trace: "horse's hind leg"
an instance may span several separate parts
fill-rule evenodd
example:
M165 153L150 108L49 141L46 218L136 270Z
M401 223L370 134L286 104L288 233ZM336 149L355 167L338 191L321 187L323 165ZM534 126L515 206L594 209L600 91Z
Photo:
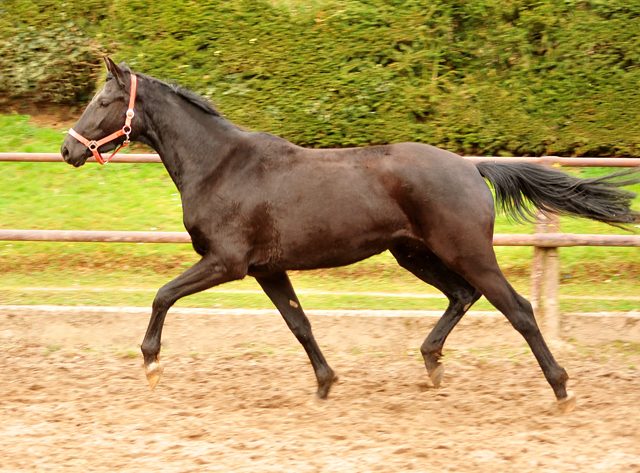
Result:
M284 272L255 278L280 312L288 326L306 351L314 369L318 384L317 396L322 399L326 398L332 385L336 381L337 377L326 361L313 336L310 323L303 311L287 274Z
M439 360L442 355L443 346L448 335L463 316L476 301L481 297L481 293L460 276L451 270L434 254L425 245L399 244L390 251L401 266L409 271L425 282L439 289L449 300L449 304L445 312L423 343L421 347L421 351L428 374L435 387L439 387L444 373L444 367Z
M490 242L477 242L476 249L485 245L485 251L466 254L464 258L456 258L451 260L450 266L476 288L499 310L503 313L513 326L526 340L538 362L548 382L553 389L559 403L559 407L566 412L572 410L575 405L575 396L567 394L566 385L568 376L565 370L557 363L547 345L539 329L534 316L531 304L514 290L504 277L496 261Z

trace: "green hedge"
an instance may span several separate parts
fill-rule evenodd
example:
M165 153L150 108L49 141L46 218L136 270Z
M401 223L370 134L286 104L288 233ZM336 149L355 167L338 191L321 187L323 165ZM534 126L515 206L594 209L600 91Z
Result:
M87 21L74 21L78 13L82 17L93 7L104 9L104 3L89 0L84 2L66 2L23 0L5 0L0 5L0 94L10 97L24 97L36 101L67 102L85 102L92 96L101 71L101 56L106 50L100 43L86 34L79 24Z
M640 151L640 94L640 1L508 0L380 0L271 3L265 0L208 1L96 0L40 1L6 0L1 17L10 18L14 29L39 28L44 32L63 25L73 16L76 27L137 70L165 79L172 79L211 98L233 122L253 129L273 132L304 146L352 146L403 141L422 141L463 153L535 155L638 155Z

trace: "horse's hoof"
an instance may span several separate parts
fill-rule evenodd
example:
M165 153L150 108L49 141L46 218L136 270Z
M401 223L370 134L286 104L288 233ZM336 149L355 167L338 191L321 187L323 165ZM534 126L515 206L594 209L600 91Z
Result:
M330 390L333 384L339 380L338 376L334 373L332 373L331 376L326 379L323 383L319 384L317 392L317 397L323 400L327 398Z
M154 389L158 383L162 375L164 370L164 366L158 361L151 363L149 366L145 365L145 373L151 389Z
M561 400L557 400L557 406L561 413L567 413L572 411L575 407L577 400L576 396L572 392L568 392L567 397Z
M445 371L444 366L441 362L433 372L429 374L429 378L430 378L435 388L439 388Z

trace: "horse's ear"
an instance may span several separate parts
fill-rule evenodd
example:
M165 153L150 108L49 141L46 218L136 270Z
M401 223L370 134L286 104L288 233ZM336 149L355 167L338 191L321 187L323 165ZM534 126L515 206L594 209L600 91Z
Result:
M115 64L109 57L103 56L108 72L111 73L121 87L124 87L125 83L125 74L122 69Z

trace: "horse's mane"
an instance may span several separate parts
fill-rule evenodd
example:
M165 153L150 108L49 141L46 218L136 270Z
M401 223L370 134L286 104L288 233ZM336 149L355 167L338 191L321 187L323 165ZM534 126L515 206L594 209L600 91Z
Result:
M168 83L147 75L139 73L135 73L146 80L160 84L169 88L173 92L205 112L212 115L221 117L222 115L207 99L183 87L176 83L172 84ZM124 63L120 63L119 66L124 72L132 73L131 69ZM109 72L107 75L107 80L114 79L113 75Z

